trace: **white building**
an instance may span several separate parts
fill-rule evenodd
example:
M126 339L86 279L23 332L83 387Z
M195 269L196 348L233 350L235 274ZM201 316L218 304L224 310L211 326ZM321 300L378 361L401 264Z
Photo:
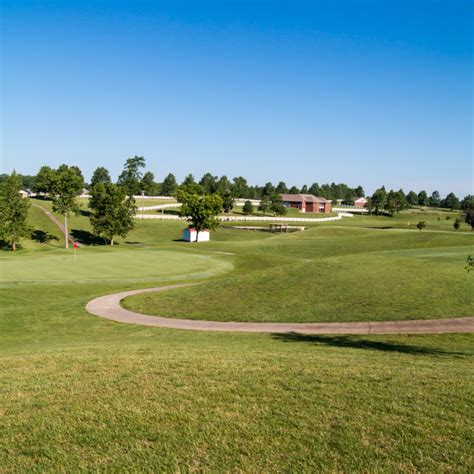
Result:
M196 229L192 228L186 228L183 232L183 240L189 242L206 242L210 240L210 234L209 230L205 230L201 231L198 233Z

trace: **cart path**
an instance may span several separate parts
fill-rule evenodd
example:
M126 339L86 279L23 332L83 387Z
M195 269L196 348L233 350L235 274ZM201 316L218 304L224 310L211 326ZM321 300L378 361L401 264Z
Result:
M177 319L146 315L127 310L120 305L121 300L129 296L150 292L158 292L178 288L183 288L195 284L180 284L160 287L127 291L103 296L93 299L87 304L86 309L91 314L117 322L184 330L272 333L282 333L293 332L309 334L411 334L434 333L465 333L474 332L474 317L468 317L447 319L374 322L320 323L265 323L243 322L224 322L197 320Z
M51 221L60 229L62 234L64 235L65 233L65 229L63 224L57 219L55 215L46 208L38 204L34 203L32 203L33 206L39 209L44 212ZM83 245L75 240L69 233L68 236L68 240L72 243L76 243L78 247L83 247Z

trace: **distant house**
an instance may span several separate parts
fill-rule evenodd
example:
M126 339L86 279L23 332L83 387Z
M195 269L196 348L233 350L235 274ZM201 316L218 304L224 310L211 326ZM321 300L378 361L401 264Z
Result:
M330 213L332 210L332 201L328 200L324 198L315 196L310 194L280 194L281 198L285 207L293 208L298 209L302 212L323 213Z
M368 201L365 197L362 197L354 199L354 206L357 208L364 208L366 205Z

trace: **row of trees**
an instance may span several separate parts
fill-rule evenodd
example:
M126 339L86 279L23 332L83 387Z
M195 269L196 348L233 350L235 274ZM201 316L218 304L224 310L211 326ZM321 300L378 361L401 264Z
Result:
M440 207L453 210L461 210L465 211L471 208L474 197L471 195L466 196L461 202L453 193L448 194L445 199L441 200L439 192L435 191L430 198L424 190L417 194L412 191L406 195L402 189L397 191L391 190L387 192L384 186L378 189L368 198L367 207L370 213L380 214L385 213L392 215L402 210L410 207L419 205L423 206Z

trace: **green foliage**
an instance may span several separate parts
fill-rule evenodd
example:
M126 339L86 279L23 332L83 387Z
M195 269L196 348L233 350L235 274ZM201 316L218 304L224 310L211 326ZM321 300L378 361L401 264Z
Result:
M474 209L474 195L468 195L466 196L465 196L461 203L461 209L463 210Z
M425 228L426 228L426 221L419 221L416 226L420 231Z
M175 176L171 173L165 177L165 178L161 185L161 193L165 196L173 196L177 193L178 185Z
M385 208L388 213L392 216L396 213L400 212L402 209L406 208L406 204L407 205L405 196L402 190L397 192L390 190L386 197Z
M222 199L218 194L205 195L188 194L178 190L178 199L182 204L180 212L181 216L185 217L190 224L198 233L204 230L213 230L218 227L219 221L218 217L222 209L223 203Z
M407 203L412 206L417 206L418 204L418 195L414 191L410 191L406 196Z
M472 271L474 271L474 256L473 258L470 254L467 258L466 262L467 264L466 269L468 272L469 273Z
M270 210L276 215L282 216L287 214L287 209L283 204L281 197L277 194L276 194L272 196L270 206Z
M441 201L441 207L450 209L455 210L459 209L460 207L460 202L459 200L454 193L449 193L444 200Z
M136 155L132 158L128 158L125 163L124 168L118 179L117 185L123 186L128 196L138 195L141 191L141 181L143 176L141 170L141 169L145 167L145 158L142 156L136 156Z
M49 166L42 166L38 172L34 180L34 184L33 185L32 190L37 193L49 193L51 190L54 172Z
M472 209L467 209L464 214L465 223L471 226L471 230L474 230L474 208L470 208Z
M429 204L429 199L427 194L426 191L423 190L418 193L418 204L421 206L428 206Z
M95 186L96 184L101 183L111 183L111 179L109 171L104 167L97 167L94 172L91 179L90 186L91 188Z
M141 181L141 189L145 196L155 196L159 195L160 189L159 184L155 182L154 174L150 171L145 172Z
M382 188L377 189L372 196L370 200L372 208L374 209L376 215L379 215L385 207L387 202L387 194L384 186L382 186Z
M92 228L95 235L109 240L110 244L113 245L115 236L119 236L125 238L134 225L133 217L136 212L135 199L127 193L125 187L116 185L111 183L98 183L91 189L91 197L89 205L92 210L90 217Z
M254 213L254 207L251 201L247 200L244 204L242 210L245 215L250 215Z
M266 196L263 196L260 203L257 209L265 215L270 211L271 207L271 202L269 197L265 195Z
M26 237L31 233L26 220L28 214L29 202L26 198L21 198L20 191L22 182L20 177L14 170L0 186L0 239L5 242L15 251L19 242L22 237Z
M439 191L435 190L432 194L429 199L429 206L434 207L439 207L441 203L441 199Z
M276 187L276 193L280 194L284 194L288 193L288 188L284 181L280 181Z
M300 194L301 190L297 187L296 186L292 186L289 190L288 193L291 194Z
M459 229L461 224L461 220L458 218L456 218L455 222L453 223L453 227L457 232Z
M226 191L222 196L222 203L223 201L222 208L225 213L229 213L234 207L234 199L230 191Z
M218 189L217 180L217 176L214 176L210 173L205 173L201 179L199 183L202 187L203 189L205 194L211 194L216 193Z
M79 209L76 199L83 189L84 181L82 174L78 168L74 166L69 167L68 165L62 164L57 170L53 170L51 177L51 183L50 192L53 203L53 211L65 216L67 216L73 212L77 213Z

